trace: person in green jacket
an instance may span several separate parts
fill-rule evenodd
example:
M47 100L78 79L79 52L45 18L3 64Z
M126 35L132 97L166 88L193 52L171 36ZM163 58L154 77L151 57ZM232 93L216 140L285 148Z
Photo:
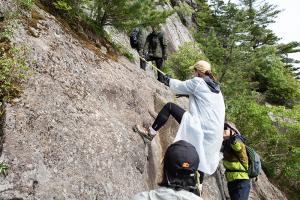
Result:
M152 26L152 32L147 36L144 48L144 53L147 61L155 61L156 67L161 70L162 70L164 63L164 62L167 58L167 44L164 35L160 30L160 26L156 26ZM158 71L158 81L162 82L163 84L164 80L164 77L162 73Z
M223 159L223 164L226 170L225 172L225 176L227 180L229 193L231 200L248 200L250 189L250 182L248 174L248 158L245 145L243 141L243 138L233 123L227 122L224 125L224 134L223 136L224 140L222 149L224 158Z
M162 181L157 189L136 194L133 198L133 200L172 200L201 200L200 193L200 186L199 175L197 171L199 163L199 156L197 152L195 147L191 144L183 140L179 140L168 147L165 154L164 158L163 167L163 177Z

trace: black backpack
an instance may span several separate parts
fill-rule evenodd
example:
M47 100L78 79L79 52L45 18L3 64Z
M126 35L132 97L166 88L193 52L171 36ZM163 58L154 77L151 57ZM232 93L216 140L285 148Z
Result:
M138 47L138 39L140 31L141 30L137 27L138 28L134 28L131 33L130 36L130 44L133 49L137 49Z

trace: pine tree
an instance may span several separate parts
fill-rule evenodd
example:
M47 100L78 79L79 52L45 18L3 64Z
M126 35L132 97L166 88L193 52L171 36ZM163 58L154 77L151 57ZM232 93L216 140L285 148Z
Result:
M196 19L198 27L197 32L195 36L197 40L203 47L204 52L211 62L218 66L219 81L221 82L224 81L225 76L229 70L232 70L241 64L239 62L240 58L245 56L241 48L244 48L242 44L245 30L244 21L244 12L238 8L236 4L230 3L226 4L221 0L212 0L210 6L204 1L198 1L200 9L198 10Z
M267 28L269 24L274 23L275 21L276 16L280 13L280 10L277 10L277 6L268 3L260 0L240 0L242 4L246 14L245 18L249 27L248 29L249 31L249 39L248 39L250 43L253 48L254 49L267 44L272 45L276 43L279 39L273 32L273 31Z
M165 22L166 18L173 12L165 10L157 10L155 1L149 0L134 0L130 1L118 0L95 0L96 15L95 17L98 24L102 27L107 25L111 25L119 29L124 30L128 30L136 26L141 24L145 26L150 25L156 25Z
M294 59L289 57L289 54L297 53L300 52L300 43L298 42L289 42L291 43L277 45L279 55L281 56L282 60L285 64L285 66L295 77L296 78L299 74L300 67L295 66L295 64L299 64L300 62L300 60Z

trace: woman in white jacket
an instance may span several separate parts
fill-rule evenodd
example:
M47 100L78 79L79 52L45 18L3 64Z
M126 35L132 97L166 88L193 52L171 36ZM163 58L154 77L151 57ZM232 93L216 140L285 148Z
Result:
M174 103L167 103L159 113L153 124L148 130L143 127L138 125L134 128L139 134L151 141L156 134L157 131L165 124L171 114L175 118L180 125L176 136L175 141L184 140L194 145L199 155L200 161L198 169L200 171L210 175L216 171L219 162L222 158L220 151L223 139L223 131L225 112L224 100L218 83L216 83L211 71L211 65L207 62L202 60L191 66L194 78L184 81L182 81L165 77L165 84L170 87L171 90L177 94L189 96L189 111L186 111Z

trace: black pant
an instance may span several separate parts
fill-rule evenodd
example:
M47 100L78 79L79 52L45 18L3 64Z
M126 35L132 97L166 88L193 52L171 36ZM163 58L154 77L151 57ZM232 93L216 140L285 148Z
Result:
M152 126L152 128L156 131L158 131L167 121L170 115L172 115L178 123L180 123L183 115L185 111L185 110L180 107L177 105L173 103L170 102L165 105L164 106L159 113L154 122Z
M149 56L151 57L147 60L150 61L155 61L155 63L156 67L160 70L162 70L164 61L162 58L155 57ZM157 80L161 82L164 82L163 78L163 74L162 73L158 71L158 78Z
M146 69L146 62L142 59L140 59L140 68L144 70Z
M146 62L142 59L140 58L140 68L144 70L146 69ZM143 57L145 56L141 53L140 54L141 49L137 49L137 51L140 57Z

